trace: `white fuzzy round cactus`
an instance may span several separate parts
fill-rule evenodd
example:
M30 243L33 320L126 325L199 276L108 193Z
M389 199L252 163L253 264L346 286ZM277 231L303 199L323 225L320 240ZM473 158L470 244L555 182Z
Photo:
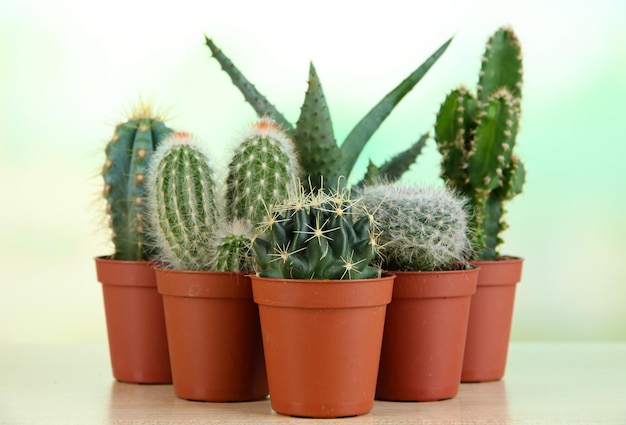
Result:
M384 183L368 186L360 190L359 195L366 207L371 213L380 233L380 253L383 258L383 268L388 270L407 271L427 271L453 269L459 262L464 261L471 249L471 243L468 237L468 219L464 200L445 188L410 186Z

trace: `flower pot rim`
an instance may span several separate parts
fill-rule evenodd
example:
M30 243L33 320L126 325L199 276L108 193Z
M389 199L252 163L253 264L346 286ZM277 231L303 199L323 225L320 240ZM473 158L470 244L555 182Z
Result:
M472 261L472 263L478 265L481 269L478 282L478 287L489 286L501 286L514 285L520 282L523 268L524 258L512 256L502 256L493 260L482 260Z
M157 262L146 260L122 260L114 259L112 255L94 257L96 268L97 280L103 285L140 287L152 288L156 286L153 268Z
M193 271L172 269L156 266L154 269L156 275L157 287L160 294L164 296L170 296L188 298L243 299L248 300L252 300L252 290L249 277L246 272L212 271Z
M471 296L476 292L480 269L479 267L474 267L462 270L438 271L393 271L396 275L393 292L393 300L419 298L450 298Z
M250 275L255 302L258 304L279 307L308 308L321 309L363 307L381 305L385 305L391 302L392 291L395 275L390 273L383 273L382 277L363 279L341 280L315 280L261 277L256 275Z

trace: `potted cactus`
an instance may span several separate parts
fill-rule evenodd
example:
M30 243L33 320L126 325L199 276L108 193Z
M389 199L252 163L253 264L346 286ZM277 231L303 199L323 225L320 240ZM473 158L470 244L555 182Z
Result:
M378 247L371 216L343 189L330 192L301 190L281 204L274 205L262 231L255 238L253 244L257 275L251 275L254 299L259 306L272 409L283 415L326 418L368 414L373 406L386 306L391 299L394 275L381 275L381 270L370 265L377 255Z
M468 197L472 208L471 223L474 233L475 255L473 259L481 268L477 292L472 301L462 381L487 381L500 379L504 374L509 341L516 284L521 280L522 258L502 255L498 252L498 246L502 241L501 234L507 227L503 217L505 211L504 204L521 192L525 179L524 165L514 153L521 111L522 63L520 42L511 28L500 28L489 39L482 62L476 94L463 87L457 88L447 95L438 113L435 128L435 137L438 149L442 155L441 175L448 185Z
M163 297L175 393L178 397L191 400L220 402L253 400L266 397L268 392L258 310L253 300L250 280L247 275L252 269L249 247L256 216L265 211L252 202L265 202L268 206L285 196L291 176L297 166L290 140L274 122L265 118L254 123L238 142L229 167L228 190L223 190L212 162L193 135L180 132L172 134L157 151L147 181L149 192L148 204L150 226L163 260L169 265L156 268L158 288Z
M392 300L387 310L376 395L377 399L395 401L433 401L451 398L458 394L471 298L476 289L478 268L463 262L472 246L468 235L468 221L465 200L445 188L420 187L406 184L380 183L364 187L359 193L366 208L372 211L380 233L382 267L396 275Z
M172 383L162 302L157 290L148 233L143 224L146 192L144 180L153 153L162 141L171 131L159 116L153 113L149 106L140 103L127 121L116 126L113 137L106 146L106 158L102 173L104 181L103 195L106 201L106 209L113 235L112 239L115 249L114 254L95 258L97 277L102 287L111 363L114 378L119 381L137 383L158 383L167 384Z
M374 133L399 102L409 93L443 54L453 39L447 40L425 61L390 92L362 118L339 147L335 138L329 110L319 77L313 64L310 64L308 87L298 120L295 126L286 119L247 79L225 54L211 39L205 36L206 43L215 58L259 116L268 116L277 121L294 139L297 154L300 159L302 168L301 181L308 183L312 189L345 185L359 156ZM370 163L364 181L368 181L377 178L384 178L390 181L400 178L416 160L429 137L425 134L406 150L398 154L380 166Z

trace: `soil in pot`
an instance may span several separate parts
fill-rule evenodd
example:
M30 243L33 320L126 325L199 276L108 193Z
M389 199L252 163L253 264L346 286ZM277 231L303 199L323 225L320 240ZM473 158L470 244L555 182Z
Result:
M452 398L457 395L459 389L471 297L476 290L476 285L479 269L474 269L437 272L396 272L392 301L389 305L387 311L376 394L376 399L392 401L434 401Z
M476 293L472 298L461 382L483 382L499 380L504 376L506 367L515 296L517 284L521 279L523 259L512 257L504 257L503 259L491 261L479 261L473 262L481 268Z
M281 414L301 417L330 418L363 415L372 410L373 406L386 307L391 299L394 275L375 279L326 281L275 279L252 276L254 299L259 305L270 392L271 408Z
M163 297L173 376L174 392L178 397L189 400L212 402L246 401L262 399L268 395L268 390L258 308L253 300L250 278L241 273L170 270L156 268L159 291Z
M150 262L115 260L108 256L95 259L98 280L102 286L111 364L114 378L120 382L150 384L172 384L172 379L162 299L157 290L155 274L153 268L154 264Z

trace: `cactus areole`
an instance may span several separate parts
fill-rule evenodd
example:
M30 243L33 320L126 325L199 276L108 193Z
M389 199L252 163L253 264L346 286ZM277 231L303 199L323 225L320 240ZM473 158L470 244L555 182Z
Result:
M151 157L160 143L172 130L165 126L161 119L153 116L147 107L143 107L131 119L117 126L112 138L108 143L105 150L106 158L103 169L104 189L103 194L107 204L107 212L113 234L112 239L115 249L114 259L137 261L150 259L152 245L148 239L148 233L144 227L146 189L144 184Z
M473 208L471 227L475 230L475 244L479 259L488 260L498 258L498 245L503 242L499 234L508 227L503 219L504 203L520 193L525 180L525 168L514 152L521 112L522 61L520 44L512 29L500 28L488 41L483 59L476 94L471 93L466 87L460 87L449 93L440 108L435 125L435 137L438 150L442 155L441 176L450 185L468 197Z

